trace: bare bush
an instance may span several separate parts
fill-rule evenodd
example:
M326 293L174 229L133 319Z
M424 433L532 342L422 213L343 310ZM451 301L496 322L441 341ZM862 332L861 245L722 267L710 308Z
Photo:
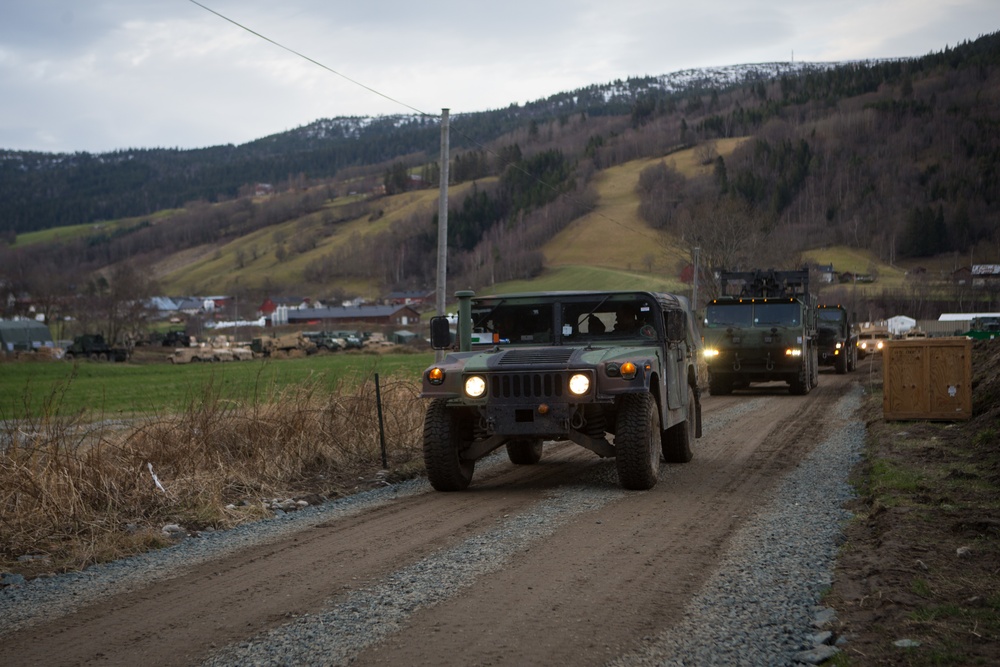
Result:
M0 568L26 555L44 556L52 569L72 569L142 551L166 542L159 529L166 523L177 523L189 530L227 528L268 514L262 500L277 497L332 497L371 483L381 464L381 442L373 377L346 380L332 393L315 380L280 391L258 386L248 400L222 400L216 387L209 382L181 414L146 417L124 426L91 425L44 416L6 423L0 437ZM412 408L419 389L414 380L394 376L380 382L388 473L398 479L413 476L421 469L420 447L423 411Z

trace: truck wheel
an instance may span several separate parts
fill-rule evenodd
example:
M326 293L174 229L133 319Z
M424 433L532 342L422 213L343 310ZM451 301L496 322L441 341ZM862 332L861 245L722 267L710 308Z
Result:
M465 490L469 485L473 475L475 462L460 459L459 453L463 446L472 440L472 427L457 410L448 408L447 399L435 399L428 405L425 415L423 438L423 447L424 461L429 481L435 490L447 492Z
M732 393L733 387L733 383L731 379L723 375L710 374L709 389L709 394L715 396L728 395Z
M661 464L661 438L659 410L655 399L650 393L635 393L621 395L615 431L616 463L620 483L624 488L634 490L650 490L657 482Z
M506 445L507 452L510 462L517 465L531 465L536 464L542 459L543 445L543 441L539 438L521 438L509 441Z
M95 353L90 353L88 357L90 361L94 362L98 361L98 355Z
M835 362L835 368L836 374L846 374L848 370L848 354L845 347L844 349L844 354L838 356Z
M789 380L789 390L791 394L798 395L807 395L815 385L813 369L807 360L800 369L798 376L793 380Z
M676 424L663 432L662 443L662 452L664 460L669 463L688 463L692 458L691 444L695 437L696 421L697 417L694 390L688 385L688 394L687 414L684 422Z
M107 362L109 358L107 353L99 353L98 357L99 361L103 362Z

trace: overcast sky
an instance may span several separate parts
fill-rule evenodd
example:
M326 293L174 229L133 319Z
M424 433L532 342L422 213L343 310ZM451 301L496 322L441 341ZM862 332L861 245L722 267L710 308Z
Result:
M321 67L233 24L189 0L0 0L0 149L101 152L127 148L193 148L245 142L298 127L321 118L421 112L437 115L446 106L452 114L501 108L621 77L664 74L690 68L791 60L828 61L921 56L1000 29L1000 1L991 0L510 0L500 3L440 0L200 0L202 4L264 37L320 63Z

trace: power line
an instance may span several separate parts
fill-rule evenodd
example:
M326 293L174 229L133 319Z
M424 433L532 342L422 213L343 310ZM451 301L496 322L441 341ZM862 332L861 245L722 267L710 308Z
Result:
M442 118L438 115L427 113L351 78L312 58L290 47L284 45L195 0L188 0L193 4L245 31L269 43L311 63L351 83L394 103L409 109L420 115L433 118ZM511 166L537 182L553 191L557 191L556 187L535 176L514 162L504 162L500 155L496 153L470 136L463 133L452 125L451 129L461 136L470 144L497 158L505 166ZM636 229L593 208L590 213L598 216L622 228L649 238L656 238L645 230ZM571 193L564 193L567 197L574 198Z
M434 114L429 114L407 104L353 79L302 53L280 43L246 26L195 0L188 0L193 4L211 13L245 31L263 40L311 63L351 83L367 90L387 100L405 107L423 116L440 117Z

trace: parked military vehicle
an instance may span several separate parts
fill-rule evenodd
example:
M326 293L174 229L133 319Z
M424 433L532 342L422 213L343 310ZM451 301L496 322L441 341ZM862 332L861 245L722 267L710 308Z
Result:
M430 400L425 415L423 447L425 464L431 485L439 491L458 491L469 487L476 461L503 445L512 464L529 465L540 461L545 441L568 439L602 457L615 457L620 484L627 489L649 489L657 483L662 461L684 463L692 458L691 442L701 435L700 394L696 371L697 341L687 300L671 294L631 291L627 292L572 292L512 294L474 298L472 292L459 292L458 345L454 350L447 317L431 318L431 344L436 350L453 349L445 357L424 371L421 396Z
M971 321L969 330L962 335L980 340L993 340L1000 337L1000 317L990 316L974 317Z
M297 354L314 354L318 349L316 343L310 340L300 332L278 335L277 337L263 336L252 339L251 348L255 354L266 357L287 356L293 356Z
M63 358L67 360L82 358L94 361L104 361L125 362L130 358L130 351L124 347L113 347L107 343L102 334L86 334L75 337L73 343L65 349Z
M709 390L712 395L725 395L756 382L785 381L793 394L807 394L818 382L818 354L816 316L809 290L809 275L807 269L788 271L760 270L741 272L721 271L720 276L720 297L707 304L703 330L704 347L703 354L709 373Z
M856 329L852 324L852 318L843 306L822 304L817 306L816 314L818 337L817 335L818 363L822 366L834 366L836 374L844 374L855 370L858 358L858 335Z

